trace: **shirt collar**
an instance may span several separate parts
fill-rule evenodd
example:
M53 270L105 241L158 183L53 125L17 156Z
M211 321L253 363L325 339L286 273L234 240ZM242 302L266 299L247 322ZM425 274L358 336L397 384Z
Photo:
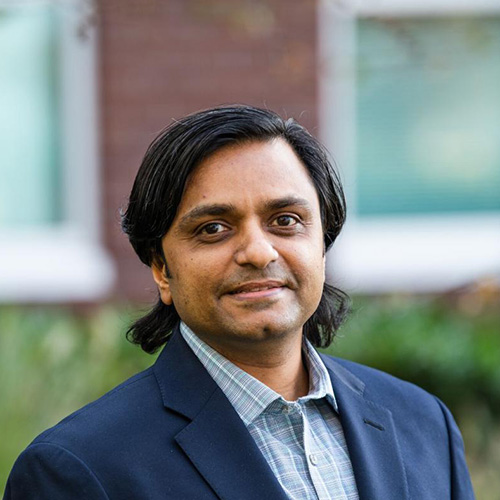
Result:
M219 386L233 406L246 426L250 425L270 404L277 400L287 403L280 395L264 384L235 365L200 339L185 323L180 322L180 331L183 337L210 375ZM326 398L337 413L338 409L329 375L320 357L308 340L304 338L304 343L303 347L306 363L309 370L310 386L309 393L298 400L299 403L314 399Z

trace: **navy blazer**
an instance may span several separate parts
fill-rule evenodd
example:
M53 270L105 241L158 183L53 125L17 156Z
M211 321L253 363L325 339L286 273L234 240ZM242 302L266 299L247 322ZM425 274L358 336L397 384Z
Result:
M286 495L235 410L177 331L152 367L133 377L99 399L76 412L35 439L16 461L8 481L4 500L146 499L224 499L228 500L287 499ZM465 462L461 435L449 411L438 399L415 386L373 369L348 361L322 356L330 374L361 500L471 500L474 496Z

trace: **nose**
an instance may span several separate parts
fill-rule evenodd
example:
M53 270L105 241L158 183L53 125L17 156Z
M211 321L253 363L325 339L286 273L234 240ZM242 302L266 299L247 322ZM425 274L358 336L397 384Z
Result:
M279 255L266 233L259 225L255 224L254 226L243 229L238 247L235 254L235 260L238 265L243 266L249 265L259 269L264 269L272 262L277 260Z

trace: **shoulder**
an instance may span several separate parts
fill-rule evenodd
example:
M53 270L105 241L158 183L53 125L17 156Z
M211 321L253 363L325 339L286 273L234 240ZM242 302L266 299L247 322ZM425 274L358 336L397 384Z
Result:
M399 396L423 398L435 398L431 394L414 384L396 377L388 373L375 368L348 360L331 356L321 354L321 357L329 371L339 378L346 380L346 377L357 382L359 388L368 396L375 393L379 398L387 395L392 398Z
M389 413L394 435L402 454L409 483L417 492L422 486L421 478L423 467L429 484L442 485L443 477L448 478L453 498L470 499L474 497L465 459L463 441L459 430L453 417L447 407L435 396L413 384L376 369L343 359L322 355L323 360L331 376L333 389L336 397L340 396L340 403L352 404L363 412L367 405L372 408ZM345 412L353 417L353 409L344 407Z
M51 428L45 431L34 440L32 444L48 443L64 445L70 443L85 442L86 438L91 435L94 441L100 437L106 440L111 435L116 434L122 427L130 425L139 417L140 410L154 403L159 397L159 390L152 369L150 368L133 376L96 400L86 405L68 416Z
M412 421L420 420L423 425L423 422L455 425L452 417L448 409L437 397L418 386L377 369L351 361L325 355L321 356L332 377L333 388L340 383L348 385L360 394L366 400L390 410L395 418L403 417Z
M340 358L322 355L323 360L331 376L334 394L345 392L345 386L353 390L369 405L389 410L396 426L402 429L404 434L408 439L416 431L418 440L432 436L441 443L449 443L450 447L456 447L463 450L463 442L456 423L450 411L440 399L415 384L405 381L380 370Z
M159 389L151 368L132 377L98 399L73 413L51 428L39 435L21 454L14 465L8 481L5 497L10 499L53 498L108 498L102 485L113 471L127 462L119 459L127 448L126 444L141 438L141 421L143 412L150 413L152 408L160 404ZM133 459L127 451L126 459Z
M152 367L127 380L99 398L71 414L55 425L40 434L19 457L18 462L37 463L43 461L50 463L55 456L67 463L73 463L77 469L82 463L91 470L105 466L112 468L117 466L118 461L125 463L127 459L132 459L134 447L144 445L152 445L154 425L164 410L159 387Z

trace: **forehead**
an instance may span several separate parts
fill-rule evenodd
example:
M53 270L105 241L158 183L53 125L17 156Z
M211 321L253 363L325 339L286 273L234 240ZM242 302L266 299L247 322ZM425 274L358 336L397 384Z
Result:
M252 142L227 146L217 151L202 162L195 170L188 179L178 212L181 213L200 203L251 202L256 204L260 200L289 196L299 196L308 200L313 208L319 205L317 193L307 169L288 143L282 139L275 139L265 142Z

